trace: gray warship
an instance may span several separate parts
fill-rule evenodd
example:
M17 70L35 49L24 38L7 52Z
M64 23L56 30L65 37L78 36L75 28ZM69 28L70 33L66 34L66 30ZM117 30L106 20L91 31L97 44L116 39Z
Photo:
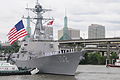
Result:
M41 5L37 2L35 6L35 8L26 8L30 10L31 10L36 14L36 18L33 19L36 19L35 29L34 32L33 37L27 40L23 41L18 53L16 53L12 54L12 60L10 61L11 63L13 62L20 68L25 68L30 69L37 68L39 69L39 73L44 73L57 74L70 75L74 75L82 56L82 52L80 51L75 51L69 48L64 48L64 50L63 51L61 47L60 49L59 42L57 41L55 41L47 38L44 29L43 23L42 21L46 18L43 18L42 14L48 11L50 11L50 9L43 9Z

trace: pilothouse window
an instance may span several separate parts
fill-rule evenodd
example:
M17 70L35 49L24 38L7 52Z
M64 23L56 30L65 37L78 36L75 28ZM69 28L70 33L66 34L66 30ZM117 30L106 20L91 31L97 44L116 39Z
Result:
M17 58L19 58L19 54L17 54Z
M21 53L26 53L28 51L21 51Z
M24 44L24 46L27 46L29 44Z
M50 48L53 48L53 44L50 44Z

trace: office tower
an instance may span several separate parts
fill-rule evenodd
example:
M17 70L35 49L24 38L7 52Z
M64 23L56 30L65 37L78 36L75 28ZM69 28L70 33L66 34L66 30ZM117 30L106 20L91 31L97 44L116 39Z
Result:
M105 38L105 26L100 25L96 24L91 24L88 28L88 39L103 38Z
M45 30L46 39L51 40L53 39L53 27L49 26L44 26Z
M71 39L80 39L80 30L69 28L68 29L68 34L69 32L68 36L69 35ZM63 35L63 28L62 30L58 30L58 40L60 40L60 39Z
M73 28L68 28L68 24L66 23L68 23L67 16L65 16L64 19L64 28L60 30L58 30L58 40L67 40L76 39L80 39L80 30L72 29Z

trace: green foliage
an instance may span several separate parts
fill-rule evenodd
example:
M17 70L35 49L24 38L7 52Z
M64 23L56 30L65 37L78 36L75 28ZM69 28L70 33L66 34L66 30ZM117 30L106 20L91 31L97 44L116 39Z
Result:
M84 58L80 63L81 64L89 64L100 65L104 65L106 61L107 56L106 58L106 56L103 56L99 53L95 53L91 52L93 53L86 53L84 56L85 60ZM110 58L112 62L112 59L117 59L118 57L118 55L114 52L112 52Z
M98 54L96 53L97 54L93 53L92 55L92 53L88 55L88 63L91 64L89 63L96 64L98 63L98 58L97 60Z
M117 59L118 57L118 55L114 52L112 52L110 58L113 59Z
M11 45L12 51L15 53L19 51L20 46L19 46L17 41Z
M14 42L11 46L1 46L0 44L0 52L5 54L8 53L14 53L18 52L18 51L20 47L18 44L18 41Z

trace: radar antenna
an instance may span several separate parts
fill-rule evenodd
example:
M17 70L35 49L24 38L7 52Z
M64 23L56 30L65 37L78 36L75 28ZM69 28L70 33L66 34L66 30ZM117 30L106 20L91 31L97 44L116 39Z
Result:
M41 5L39 4L38 0L37 1L37 2L34 8L27 8L25 9L30 10L36 14L36 17L34 18L29 18L32 19L36 19L37 20L35 26L34 34L33 35L33 39L37 40L35 39L40 40L45 40L46 38L45 39L46 34L45 33L45 29L43 25L43 20L55 20L52 18L45 18L42 16L45 12L50 11L52 10L50 9L43 9Z
M38 2L40 1L37 0L36 3L36 4L40 4Z

